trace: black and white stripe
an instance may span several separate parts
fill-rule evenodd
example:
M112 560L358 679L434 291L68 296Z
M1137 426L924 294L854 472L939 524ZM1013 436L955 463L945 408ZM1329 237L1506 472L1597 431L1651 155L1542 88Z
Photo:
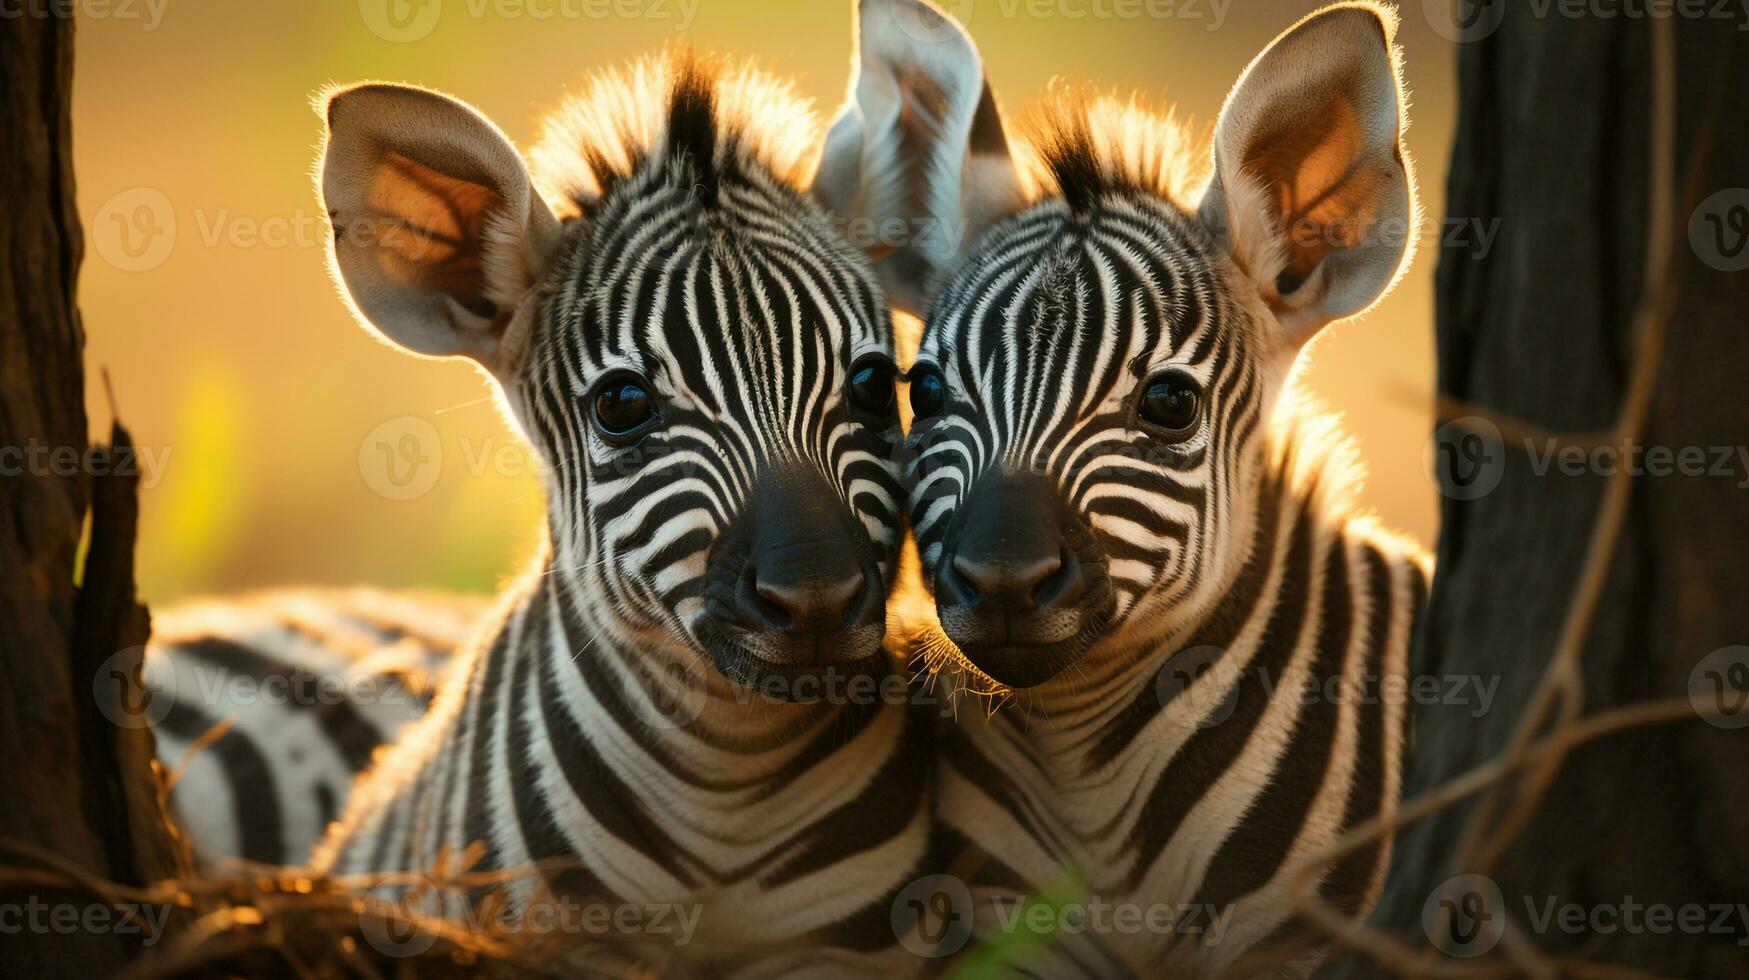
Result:
M1117 601L1105 634L1057 679L1014 693L1015 705L952 726L944 736L940 811L948 836L988 853L973 893L1008 901L1079 869L1089 895L1106 901L1233 910L1224 938L1191 959L1216 969L1289 923L1292 906L1283 869L1396 799L1405 714L1401 699L1354 703L1322 692L1378 689L1382 679L1404 677L1411 627L1425 597L1427 566L1418 550L1347 513L1329 460L1307 457L1337 451L1326 431L1293 433L1289 422L1270 422L1274 388L1257 326L1223 282L1223 261L1182 211L1155 195L1116 191L1077 209L1056 197L993 229L940 297L929 319L918 359L950 379L953 408L914 427L913 521L928 576L965 490L992 467L1029 467L1048 475L1098 538ZM1128 408L1135 387L1167 365L1198 379L1210 402L1203 433L1165 451L1134 427ZM1317 878L1325 897L1357 911L1374 901L1384 854L1375 849ZM1157 963L1194 938L1165 934L1110 938L1128 965ZM932 652L945 671L971 671L963 686L990 687L942 638Z
M973 233L916 277L928 315L910 386L916 418L907 440L910 518L940 623L921 629L920 653L955 686L1006 699L991 713L967 704L940 734L943 866L970 884L978 935L1015 948L1003 917L1029 894L1139 913L1172 908L1200 928L1221 915L1220 933L1148 925L1063 932L1008 966L1030 976L1215 974L1268 945L1296 976L1316 963L1316 947L1297 923L1289 870L1349 828L1396 806L1406 713L1400 679L1431 569L1421 549L1358 515L1348 496L1350 450L1332 424L1298 410L1287 379L1300 349L1320 327L1370 306L1403 264L1413 209L1388 11L1350 3L1314 15L1284 35L1240 79L1216 129L1214 181L1199 195L1186 181L1185 140L1172 121L1127 102L1062 95L1047 106L1027 154L1013 157L980 80L975 52L899 31L862 50L901 77L932 72L938 83L901 89L899 115L952 116L929 92L959 92L957 112L989 120L962 134L924 127L895 170L947 159L946 181L1005 173L1031 194L1022 204L928 184L897 207L897 217L948 220ZM1388 849L1380 846L1311 875L1312 888L1357 915L1375 901ZM869 114L894 110L872 96Z
M631 904L703 903L698 935L677 956L711 970L861 963L895 956L887 904L922 859L927 831L925 733L901 703L790 702L756 696L712 666L718 641L703 626L711 599L713 547L776 471L811 474L822 506L843 512L884 582L890 578L900 534L902 495L893 458L899 430L854 419L844 395L852 364L870 353L892 357L892 323L867 262L798 185L798 168L772 164L759 120L795 111L787 90L751 72L717 78L681 55L598 81L592 104L569 108L538 155L547 185L569 188L577 216L564 221L553 264L517 315L531 317L521 368L503 383L505 400L545 463L549 542L536 570L504 597L498 620L437 696L432 710L361 783L342 823L318 852L317 865L336 872L433 871L442 857L481 847L475 870L565 865L540 883L557 896ZM663 402L662 426L632 449L608 444L591 426L587 394L602 376L626 369L651 380ZM513 904L535 900L532 877L507 886ZM900 669L884 656L877 672Z
M301 864L344 804L354 777L368 766L376 750L422 714L441 670L483 618L486 603L478 598L359 589L282 591L185 604L154 615L154 633L143 672L161 765L176 778L169 800L201 863L220 868L231 858L271 864Z

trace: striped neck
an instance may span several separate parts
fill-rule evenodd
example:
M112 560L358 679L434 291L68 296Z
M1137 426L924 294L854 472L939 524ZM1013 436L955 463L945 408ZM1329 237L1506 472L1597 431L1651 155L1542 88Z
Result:
M628 626L605 605L584 571L562 568L548 559L525 599L504 627L510 638L507 654L512 660L551 664L555 678L566 678L566 694L591 701L608 711L618 729L636 733L640 742L696 772L701 788L717 786L708 773L731 771L735 774L724 786L744 787L760 779L781 778L789 764L824 733L853 734L870 716L823 684L823 698L810 702L787 701L776 692L751 688L725 678L706 654L684 638L677 623Z
M677 901L708 894L759 898L777 885L812 876L823 857L890 864L894 876L920 856L923 769L914 763L904 702L887 698L788 705L748 691L723 678L701 653L667 637L632 632L592 614L585 581L547 561L511 595L495 632L484 639L464 675L450 678L450 717L432 720L447 732L428 748L476 775L471 787L425 778L426 805L437 807L430 846L412 845L415 861L446 843L453 851L476 839L492 841L486 867L522 867L547 860L579 865L548 882L564 895L613 895L627 901ZM720 899L711 903L733 932L790 931L790 921L749 922Z
M1089 893L1113 901L1182 902L1199 909L1235 909L1232 930L1202 953L1211 973L1291 920L1283 870L1330 843L1341 831L1396 806L1407 707L1400 688L1415 620L1425 600L1428 570L1417 548L1353 514L1303 467L1273 467L1251 512L1255 518L1232 580L1221 584L1210 606L1149 636L1112 636L1084 658L1084 669L1026 691L987 723L955 725L946 744L940 811L947 828L991 854L1000 886L1026 891L1060 878L1065 865L1083 871ZM1346 907L1365 910L1375 899L1389 845L1377 845L1334 864L1317 884L1322 895ZM1163 935L1101 936L1152 962L1174 939Z
M1214 690L1227 691L1240 677L1261 679L1270 690L1281 684L1325 683L1342 671L1340 659L1328 663L1301 654L1343 639L1317 634L1325 612L1339 612L1353 601L1345 581L1323 585L1332 572L1328 559L1354 534L1346 507L1319 491L1319 482L1294 476L1290 455L1270 460L1246 511L1237 512L1226 543L1225 578L1172 601L1168 609L1146 617L1132 617L1122 629L1101 639L1071 668L1040 685L1013 693L997 715L1011 714L1030 740L1046 746L1091 748L1095 734L1120 731L1163 713L1195 730L1198 717L1222 710L1194 683L1206 672L1216 672ZM1078 769L1085 761L1086 750L1047 755ZM1329 676L1309 676L1307 670L1328 669Z
M503 887L511 906L550 894L568 899L702 908L696 935L684 955L708 964L731 949L787 948L800 937L856 949L887 950L893 940L881 897L899 889L922 860L928 840L929 774L921 726L910 724L904 699L831 699L815 704L779 704L729 684L699 652L661 634L645 635L591 613L586 580L545 561L505 596L498 618L449 676L431 711L359 785L344 817L316 857L316 866L342 873L438 869L469 853L480 871L545 868L541 875L517 875Z

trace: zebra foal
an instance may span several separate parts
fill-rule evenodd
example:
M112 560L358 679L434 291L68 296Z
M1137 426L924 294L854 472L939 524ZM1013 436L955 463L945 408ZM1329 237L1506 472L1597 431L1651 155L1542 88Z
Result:
M917 0L865 0L861 58L906 83L859 91L864 116L910 118L912 138L874 180L902 187L868 214L961 229L962 240L910 256L894 294L927 320L911 380L909 511L940 628L924 630L919 647L940 672L963 686L1011 696L1013 709L961 720L942 731L939 815L946 854L982 851L967 894L979 935L1013 931L1026 897L1076 881L1081 903L1170 913L1171 926L1067 937L1018 968L1029 975L1215 974L1272 941L1301 973L1317 960L1295 928L1288 868L1357 823L1396 806L1405 712L1400 699L1361 696L1406 673L1406 648L1428 584L1429 560L1417 547L1359 514L1350 499L1347 446L1330 423L1289 410L1282 397L1295 357L1324 326L1368 309L1404 267L1416 215L1391 10L1365 2L1319 10L1280 36L1239 77L1214 128L1212 177L1198 192L1185 136L1171 120L1127 101L1057 95L1026 144L1010 144L969 38L948 22L938 33L868 31L870 12L904 6L919 21L941 16ZM1375 901L1387 851L1379 846L1317 873L1311 881L1325 899L1361 914ZM936 122L973 119L969 132Z
M833 214L860 186L858 152L838 139L819 156L810 114L786 86L752 69L730 70L680 52L602 76L549 120L530 175L506 139L474 109L430 91L370 83L331 94L321 192L334 228L334 265L359 316L388 340L422 354L470 356L494 377L502 400L545 464L548 543L535 571L506 593L482 643L464 651L424 717L364 777L314 862L331 873L428 872L467 853L478 870L548 869L507 883L500 897L511 910L559 898L639 906L689 904L701 912L688 946L677 951L656 935L637 954L714 973L905 969L916 961L896 946L887 908L923 858L928 828L927 733L903 698L838 696L848 679L900 676L881 640L902 515L892 325L880 284Z

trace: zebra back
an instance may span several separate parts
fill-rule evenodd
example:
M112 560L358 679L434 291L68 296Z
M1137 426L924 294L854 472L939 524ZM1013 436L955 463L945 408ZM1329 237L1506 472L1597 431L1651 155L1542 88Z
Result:
M144 674L161 762L172 779L170 803L204 864L219 865L232 858L270 864L300 864L345 803L353 777L369 765L376 751L425 710L439 674L481 621L487 603L478 597L354 588L286 590L186 603L156 613Z

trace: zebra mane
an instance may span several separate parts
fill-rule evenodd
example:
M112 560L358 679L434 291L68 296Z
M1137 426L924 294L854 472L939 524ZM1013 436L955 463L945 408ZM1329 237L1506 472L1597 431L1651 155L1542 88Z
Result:
M1153 108L1137 96L1123 98L1070 85L1058 85L1024 122L1016 153L1036 199L1061 196L1075 212L1087 210L1100 197L1110 193L1143 192L1161 196L1183 208L1192 208L1209 174L1209 138L1197 135L1169 109Z
M747 63L733 66L678 45L618 69L600 72L544 119L539 141L530 154L535 177L552 203L586 213L616 186L646 166L685 163L703 194L712 200L720 179L761 171L798 190L807 187L817 163L820 132L811 103L796 94L791 83Z
M1266 429L1266 479L1282 491L1281 499L1295 501L1320 519L1327 526L1341 526L1374 542L1387 552L1416 560L1430 569L1425 549L1419 542L1384 525L1372 511L1363 506L1358 495L1368 473L1354 438L1343 426L1341 416L1326 409L1296 377L1291 378L1279 398Z

